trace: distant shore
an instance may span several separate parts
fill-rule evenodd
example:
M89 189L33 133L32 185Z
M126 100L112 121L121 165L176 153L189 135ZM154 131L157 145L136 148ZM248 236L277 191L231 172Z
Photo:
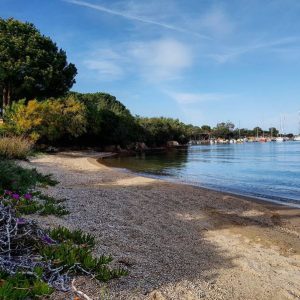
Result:
M116 259L114 264L129 268L130 276L112 282L107 285L84 279L79 279L80 288L93 299L106 292L110 299L234 299L293 299L300 294L300 210L259 200L181 184L172 183L140 176L110 168L99 163L97 159L106 154L94 152L66 152L34 158L25 165L36 168L43 173L51 173L60 182L59 186L48 188L46 192L58 198L65 198L70 214L64 218L50 217L36 217L37 221L46 226L62 225L71 228L79 228L95 235L97 239L96 254L112 254ZM51 299L67 299L65 294L55 293Z

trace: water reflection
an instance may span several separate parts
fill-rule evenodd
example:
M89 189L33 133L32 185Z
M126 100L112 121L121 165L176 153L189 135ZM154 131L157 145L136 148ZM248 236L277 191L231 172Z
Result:
M285 143L255 143L241 144L219 145L193 146L185 151L174 151L162 154L148 155L137 155L134 157L125 157L114 159L108 159L107 162L110 166L129 169L135 172L140 172L172 180L176 180L200 186L246 195L291 202L300 202L300 143L287 142Z
M181 150L177 150L156 154L147 154L143 153L130 157L121 157L105 159L104 163L110 166L119 168L123 168L131 170L136 172L149 173L155 175L173 175L173 170L180 170L184 169L186 164L188 160L188 154L189 152L186 148Z

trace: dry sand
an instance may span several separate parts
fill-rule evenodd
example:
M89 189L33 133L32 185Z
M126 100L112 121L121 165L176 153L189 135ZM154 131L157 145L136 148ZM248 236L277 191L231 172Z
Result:
M96 236L97 240L95 254L111 254L115 259L115 264L128 268L130 275L121 279L114 280L107 284L100 284L94 281L80 278L76 281L79 288L93 299L173 299L183 300L202 299L300 299L300 210L256 201L240 197L181 184L170 183L121 172L97 163L96 159L101 153L71 152L54 155L47 155L32 159L28 165L44 173L52 173L61 184L46 190L49 194L59 198L65 198L70 214L62 218L54 217L37 217L38 221L50 226L62 225L72 229L79 228ZM71 299L69 294L54 293L50 299Z

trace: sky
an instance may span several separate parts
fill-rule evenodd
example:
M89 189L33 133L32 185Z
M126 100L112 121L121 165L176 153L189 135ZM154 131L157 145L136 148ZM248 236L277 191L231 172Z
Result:
M204 0L125 0L0 0L0 17L4 18L13 17L22 21L32 22L43 34L52 38L58 46L67 52L68 60L76 65L78 72L73 90L80 92L106 92L114 95L129 108L133 115L148 116L163 116L177 118L186 123L215 126L219 122L231 121L238 127L251 128L258 126L266 129L272 126L280 128L280 118L284 119L283 131L296 133L300 130L298 125L300 106L300 0L228 0L224 1Z

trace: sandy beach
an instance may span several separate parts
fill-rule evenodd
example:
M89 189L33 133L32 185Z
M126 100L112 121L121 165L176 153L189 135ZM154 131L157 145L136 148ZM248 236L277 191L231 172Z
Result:
M96 159L103 154L92 152L69 152L52 155L44 155L31 159L26 165L46 174L50 173L60 182L57 186L48 188L45 192L58 198L66 198L66 205L71 213L64 217L34 217L44 226L65 226L71 229L79 228L94 235L97 240L95 255L110 254L115 258L114 264L127 268L130 272L129 276L104 284L82 278L77 279L77 287L93 299L150 299L154 300L231 299L300 299L300 210L195 187L187 185L171 183L119 171L100 164ZM55 293L50 299L70 299L69 294Z

